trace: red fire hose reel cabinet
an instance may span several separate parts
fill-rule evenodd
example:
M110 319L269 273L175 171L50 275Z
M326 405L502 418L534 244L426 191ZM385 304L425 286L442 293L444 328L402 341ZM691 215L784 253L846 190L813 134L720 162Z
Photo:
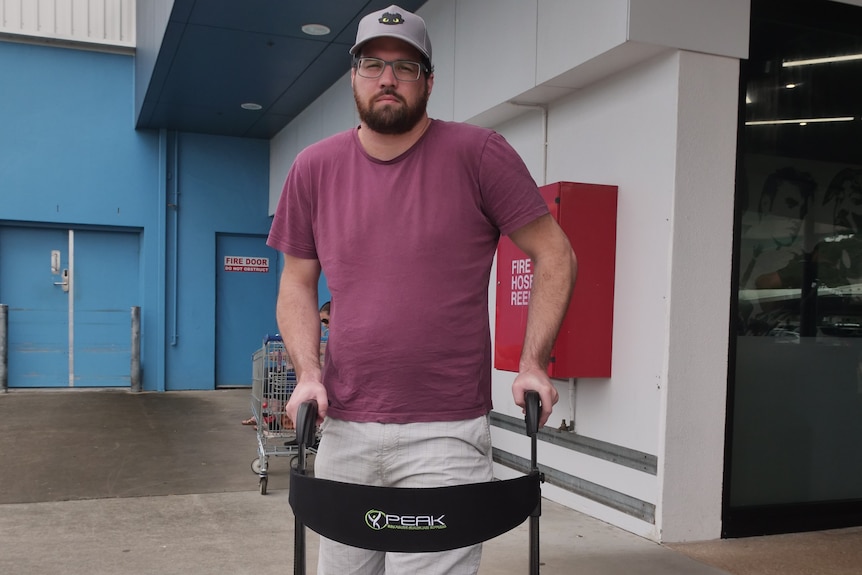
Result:
M557 182L539 188L552 213L568 237L578 259L578 276L569 308L552 351L548 372L552 378L608 378L611 374L617 202L618 190L617 186L567 182ZM532 261L507 237L501 237L497 253L496 315L494 366L500 370L517 372L523 343L532 279Z

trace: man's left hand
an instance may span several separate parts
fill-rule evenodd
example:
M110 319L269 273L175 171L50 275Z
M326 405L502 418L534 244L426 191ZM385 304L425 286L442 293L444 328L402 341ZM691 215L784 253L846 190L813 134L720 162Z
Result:
M545 371L535 368L520 372L513 383L512 390L514 402L523 409L525 409L525 391L534 390L539 393L541 404L541 412L539 420L539 426L540 428L546 424L552 412L554 405L559 401L559 394Z

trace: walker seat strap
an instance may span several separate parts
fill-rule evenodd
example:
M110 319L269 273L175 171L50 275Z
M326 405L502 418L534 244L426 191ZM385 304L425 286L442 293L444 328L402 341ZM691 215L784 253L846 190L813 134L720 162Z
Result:
M292 468L289 493L289 501L297 519L318 534L341 543L370 550L404 552L431 552L448 550L477 544L502 534L516 527L540 507L540 475L537 470L523 477L507 480L433 488L390 488L353 484L310 477Z

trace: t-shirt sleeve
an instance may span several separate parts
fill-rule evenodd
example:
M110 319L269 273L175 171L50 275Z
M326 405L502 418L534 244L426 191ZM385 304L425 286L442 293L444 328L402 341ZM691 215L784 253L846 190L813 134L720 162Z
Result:
M312 223L314 205L313 188L304 155L300 153L289 171L276 209L267 241L267 245L288 255L304 259L318 259Z
M500 134L494 132L487 139L481 157L479 172L479 182L484 209L487 215L503 235L508 235L539 217L548 213L549 210L526 166L520 156Z

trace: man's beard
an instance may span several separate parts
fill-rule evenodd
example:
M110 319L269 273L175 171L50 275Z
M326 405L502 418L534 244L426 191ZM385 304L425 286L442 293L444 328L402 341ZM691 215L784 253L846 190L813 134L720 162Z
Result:
M373 108L373 103L367 105L360 100L354 89L354 96L361 121L374 131L383 134L394 135L406 133L414 127L425 116L429 94L426 88L413 106L407 103L402 96L389 87L380 93L374 95L373 100L382 95L391 95L397 98L402 102L403 106L397 106L389 104Z

